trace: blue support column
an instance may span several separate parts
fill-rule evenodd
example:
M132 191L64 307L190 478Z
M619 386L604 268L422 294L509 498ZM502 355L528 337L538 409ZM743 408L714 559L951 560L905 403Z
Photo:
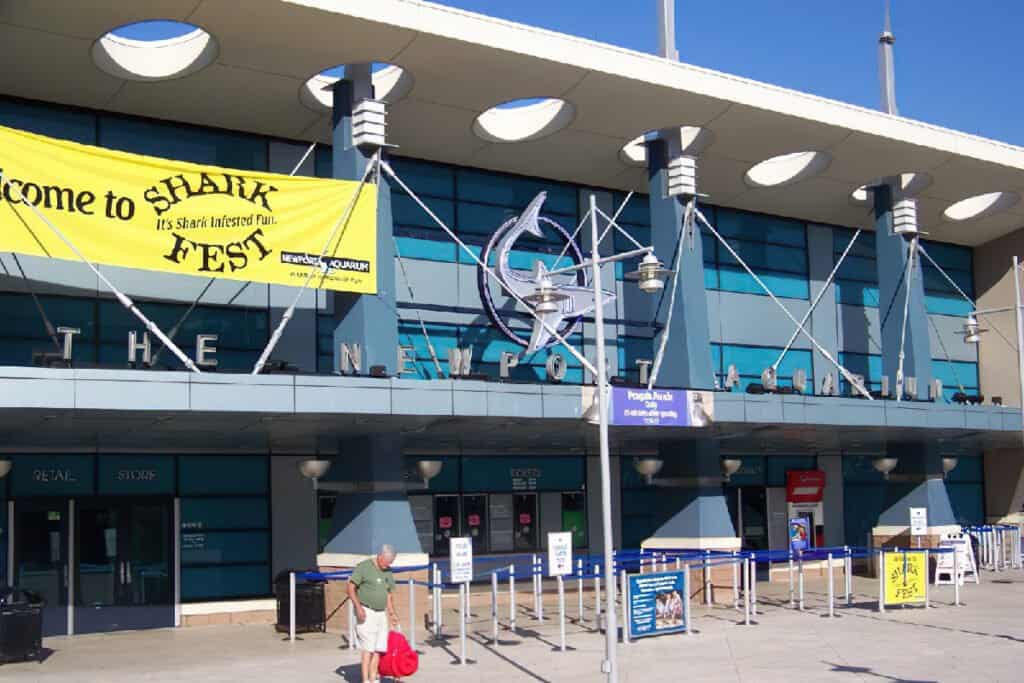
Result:
M339 446L339 455L331 472L331 479L355 485L356 493L344 493L338 496L334 515L332 537L325 548L325 554L347 561L371 554L384 542L393 545L399 553L422 554L405 488L401 436L396 434L381 434L343 442ZM334 368L340 369L340 343L361 345L364 374L374 365L384 365L392 375L397 366L398 324L395 300L395 272L390 189L385 174L379 176L377 207L377 295L334 294ZM352 110L359 101L373 96L369 65L356 65L347 67L346 78L334 85L333 136L333 174L337 179L359 180L365 171L371 156L352 145ZM378 183L377 173L370 178Z
M658 511L660 526L643 545L731 549L738 545L721 482L719 443L696 432L697 441L664 442L659 445L659 457L665 462L659 478L679 482L669 487L656 489L652 501ZM680 277L671 327L658 329L653 346L657 351L662 333L670 335L658 380L658 385L712 390L714 383L708 317L707 297L704 284L702 243L700 231L696 229L692 246L686 243L680 260L674 267ZM670 146L679 142L660 138L648 143L650 208L653 246L658 257L669 263L677 247L677 238L684 218L685 206L679 198L665 196ZM657 317L659 327L667 323L669 292L667 283L663 303Z
M339 370L339 347L341 343L358 344L362 347L364 372L374 365L385 365L390 375L396 371L398 338L395 293L395 267L390 188L385 176L381 175L378 188L377 229L377 296L334 293L334 315L336 322L333 338L334 370ZM362 177L370 158L364 151L352 146L352 111L355 103L372 96L372 88L362 85L363 80L368 83L370 69L366 68L364 73L348 74L357 80L342 79L334 85L335 104L332 117L333 131L333 176L340 179L357 180Z
M927 509L930 542L926 540L922 545L935 545L939 535L947 531L958 530L958 525L950 501L943 476L942 457L936 444L926 443L889 444L888 456L899 458L899 463L885 484L887 491L884 509L873 532L876 545L908 547L912 541L909 535L909 508L922 507Z
M922 270L919 257L915 259L909 283L905 282L906 278L909 238L893 233L893 196L890 186L885 185L873 188L875 223L876 257L879 286L879 314L881 329L883 374L889 377L891 390L895 394L896 379L898 367L906 287L910 286L910 305L908 310L904 351L904 377L916 377L918 385L916 398L927 399L929 386L932 379L930 343L924 297Z

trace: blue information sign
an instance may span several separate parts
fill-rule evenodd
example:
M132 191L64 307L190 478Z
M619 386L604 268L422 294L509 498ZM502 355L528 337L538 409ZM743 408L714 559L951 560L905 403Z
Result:
M710 423L713 413L713 395L709 392L691 391L675 389L646 389L615 386L611 388L611 409L609 414L610 424L624 426L706 427Z
M685 597L684 571L633 575L628 578L629 599L628 625L630 636L634 638L686 631L684 603Z

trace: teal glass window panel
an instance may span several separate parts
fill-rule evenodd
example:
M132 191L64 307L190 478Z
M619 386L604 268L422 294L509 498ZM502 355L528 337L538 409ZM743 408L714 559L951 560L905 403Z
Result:
M765 485L772 487L781 487L786 485L786 475L787 471L806 470L817 470L817 456L793 455L774 455L766 457L765 468Z
M191 601L210 600L269 595L272 591L269 564L255 564L244 566L183 567L181 571L182 591L182 601Z
M189 455L179 457L179 490L181 495L252 494L266 494L268 490L268 463L266 455L241 455L237 456L215 455Z
M847 258L856 257L872 260L876 258L875 236L873 232L862 231L851 248ZM835 227L833 231L833 246L836 262L847 247L855 232L849 229Z
M547 198L544 205L543 214L555 213L575 216L577 212L577 191L574 186L521 177L463 168L458 168L456 172L457 195L459 200L492 204L512 208L519 213L541 191L547 191Z
M806 229L804 223L780 217L750 213L715 207L716 230L726 238L735 238L793 246L806 250Z
M90 112L68 109L47 104L5 99L0 98L0 125L51 137L92 145L96 145L96 116Z
M730 245L756 274L764 270L786 272L806 275L808 271L807 257L806 250L743 240L731 240ZM725 249L721 247L719 259L724 263L731 265L740 265Z
M862 484L867 483L880 484L885 481L883 475L876 470L873 465L873 460L878 457L885 457L880 451L877 455L846 455L842 456L843 481Z
M759 272L758 276L768 289L778 297L785 298L809 299L809 284L806 276L798 276L790 274L763 272ZM719 288L724 291L762 295L768 296L759 284L748 274L738 267L723 266L719 267Z
M956 290L944 276L928 262L924 262L922 266L923 281L924 289L930 292L941 293L959 296ZM973 296L973 272L944 268L945 274L963 291L969 296Z
M398 157L394 157L389 160L390 165L403 182L422 198L428 197L454 199L454 192L455 172L453 167L441 164ZM392 193L393 199L399 196L409 198L397 184L393 182Z
M189 530L182 532L181 562L183 566L209 564L228 564L266 562L269 555L269 531L197 531Z
M959 270L969 273L973 272L973 250L969 247L926 240L921 241L930 256L945 270Z
M985 523L983 483L969 483L947 482L946 487L955 518L957 523L963 525L977 525Z
M323 145L318 145L314 152L314 165L316 177L325 178L333 178L333 148Z
M429 215L411 198L404 193L392 195L392 214L394 227L396 232L408 228L412 228L428 231L446 239L450 239ZM450 228L455 228L455 205L452 200L429 197L421 197L425 204Z
M705 263L703 271L705 289L720 289L719 272L716 266Z
M411 237L396 237L397 253L404 259L412 259L452 263L456 263L458 246L454 242L447 240L423 239ZM396 266L396 272L401 273L401 268ZM404 281L400 281L404 288Z
M202 498L181 498L181 521L183 531L226 530L269 528L269 513L266 497L232 497L228 498L202 497Z
M628 195L621 192L614 192L612 196L612 206L613 212L619 211L618 224L625 226L629 225L650 230L650 214L649 195L634 193L627 203L623 206L624 201Z
M835 284L837 303L856 306L877 308L879 305L879 290L877 285L856 281L845 281L837 280Z
M170 159L220 166L233 169L266 171L268 162L268 151L266 139L255 136L147 120L101 115L99 126L99 142L104 147L112 149Z
M837 272L836 278L847 280L853 280L877 284L877 266L874 258L869 259L856 256L851 254L845 259Z
M955 387L958 383L969 389L976 390L979 385L979 379L978 364L974 362L960 361L947 361L943 359L932 359L932 370L933 378L941 380L946 387Z
M984 475L983 458L979 456L960 456L956 467L948 473L946 478L947 486L951 483L976 483L980 484L984 482Z
M971 304L957 294L938 294L925 291L925 304L926 310L929 314L946 315L960 317L965 317L974 310Z

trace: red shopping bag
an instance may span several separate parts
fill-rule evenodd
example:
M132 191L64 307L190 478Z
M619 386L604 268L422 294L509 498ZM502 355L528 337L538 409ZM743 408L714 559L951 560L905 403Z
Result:
M379 673L384 676L397 677L405 677L416 673L418 666L418 653L411 648L406 638L398 631L392 630L388 635L387 651L381 656L379 664Z

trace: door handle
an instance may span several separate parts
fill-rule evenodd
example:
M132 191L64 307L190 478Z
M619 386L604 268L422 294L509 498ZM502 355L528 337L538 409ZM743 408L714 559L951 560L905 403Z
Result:
M120 576L120 583L123 584L125 583L125 564L123 561L118 564L118 569Z
M130 561L125 561L126 568L127 584L131 585L132 581L132 571Z

